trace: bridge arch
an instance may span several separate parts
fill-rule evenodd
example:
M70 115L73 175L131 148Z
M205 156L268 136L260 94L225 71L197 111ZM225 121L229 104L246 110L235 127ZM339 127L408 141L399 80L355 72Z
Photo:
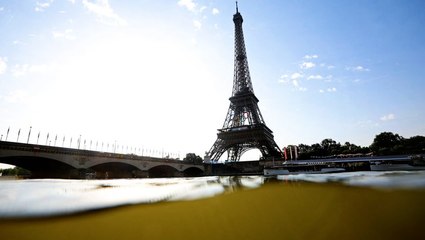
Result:
M153 167L148 170L148 176L152 178L171 177L176 177L184 175L175 168L167 165L159 165L154 167Z
M143 174L142 174L140 169L131 164L130 164L123 162L105 162L107 163L103 163L92 166L89 168L89 172L94 173L96 178L125 178L142 177Z
M197 167L190 167L186 169L183 172L184 176L187 177L196 177L203 176L204 172L204 171Z
M37 156L33 156L17 155L19 156L0 157L0 162L17 166L31 171L31 177L34 178L79 178L79 171L74 167L68 164L61 161L55 159Z

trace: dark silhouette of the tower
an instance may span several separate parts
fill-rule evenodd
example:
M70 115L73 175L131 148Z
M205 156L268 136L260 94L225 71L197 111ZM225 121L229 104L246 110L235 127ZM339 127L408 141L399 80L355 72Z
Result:
M274 140L273 133L266 125L257 104L259 101L254 94L253 88L250 76L242 27L243 18L239 12L237 2L236 3L236 12L233 16L233 21L235 25L235 47L234 70L233 88L232 95L229 99L230 101L230 106L222 128L218 130L217 139L207 154L212 161L218 161L224 152L228 151L228 161L239 161L242 154L251 149L258 149L261 151L263 158L282 158L282 153Z

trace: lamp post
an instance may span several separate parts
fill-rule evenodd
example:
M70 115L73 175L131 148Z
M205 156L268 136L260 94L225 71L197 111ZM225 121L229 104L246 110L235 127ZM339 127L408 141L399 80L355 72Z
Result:
M9 133L10 127L9 127L7 131L7 132L6 136L5 141L7 141Z
M21 129L19 129L17 137L17 142L19 142L19 138Z
M81 136L80 134L78 141L77 149L80 149Z
M30 136L32 127L31 125L30 128L27 140L27 145L29 142Z

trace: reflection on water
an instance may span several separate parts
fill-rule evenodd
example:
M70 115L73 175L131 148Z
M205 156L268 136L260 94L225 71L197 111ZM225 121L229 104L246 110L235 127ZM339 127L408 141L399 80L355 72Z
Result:
M302 181L320 183L336 182L351 186L357 186L381 188L425 188L425 171L381 171L377 172L371 171L367 171L363 172L346 172L340 173L318 174L309 174L287 175L276 176L278 180L287 181Z
M147 204L165 201L188 200L211 197L228 192L259 187L264 184L275 182L284 183L297 181L318 183L339 182L343 184L354 186L382 187L389 188L425 188L425 171L409 172L363 172L320 174L306 174L278 176L274 178L266 178L262 176L240 176L185 178L139 179L97 180L61 180L57 179L29 180L8 180L0 181L0 217L30 217L59 215L106 208L131 204Z

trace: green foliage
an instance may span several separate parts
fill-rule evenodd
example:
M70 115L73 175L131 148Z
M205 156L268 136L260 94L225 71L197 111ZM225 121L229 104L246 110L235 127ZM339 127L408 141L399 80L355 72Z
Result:
M388 155L411 154L416 154L425 153L425 136L416 136L406 139L399 135L391 132L384 132L375 136L375 138L371 146L372 151L377 155Z
M425 153L425 136L416 136L406 139L399 135L391 132L383 132L377 135L376 135L374 140L370 147L364 147L358 146L349 142L345 142L343 145L331 139L325 139L318 143L312 144L311 146L304 144L298 145L299 159L325 158L330 157L341 157L353 155L367 154L372 151L374 155L390 155L413 154L418 154Z
M189 163L198 164L202 164L203 162L202 158L194 153L187 153L185 158L183 158L183 161Z
M321 143L317 143L310 145L302 144L298 145L299 159L325 158L330 157L339 157L356 154L366 154L370 152L370 149L367 147L363 147L347 142L343 145L331 139L324 139Z
M2 176L27 176L31 174L31 172L25 169L18 167L13 167L15 168L4 169L0 169L0 173L2 173Z
M370 146L372 151L377 155L387 155L400 154L404 151L402 151L404 138L398 135L391 132L383 132L377 135L376 135L374 140L371 146Z

